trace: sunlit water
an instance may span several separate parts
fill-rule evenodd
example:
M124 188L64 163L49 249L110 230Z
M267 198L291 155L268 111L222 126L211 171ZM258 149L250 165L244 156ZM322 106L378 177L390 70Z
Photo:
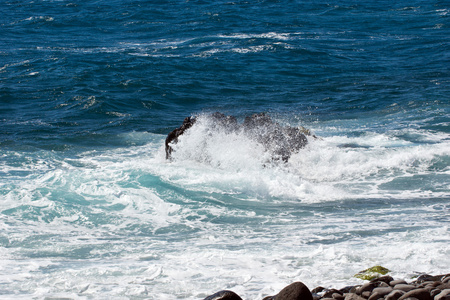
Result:
M274 294L291 282L302 281L309 287L341 287L362 282L352 275L375 264L389 268L394 278L409 278L418 272L448 273L450 269L450 170L448 8L442 3L407 2L345 3L278 1L240 2L114 1L6 1L1 7L0 70L0 299L201 299L221 289L231 289L246 299L258 299ZM307 146L292 155L286 163L274 160L264 147L240 131L210 130L209 113L217 111L236 116L240 120L253 113L265 112L282 126L307 127L317 138L309 136ZM165 158L164 142L167 134L193 114L200 120L177 141L171 161Z

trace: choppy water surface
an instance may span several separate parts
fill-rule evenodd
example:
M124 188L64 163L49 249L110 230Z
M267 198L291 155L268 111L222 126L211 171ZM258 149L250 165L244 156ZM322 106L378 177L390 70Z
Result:
M256 299L277 293L284 286L299 279L312 289L317 285L339 287L360 282L352 275L377 263L390 269L393 277L408 278L416 272L449 273L450 170L448 6L443 2L361 2L239 1L33 1L6 1L1 5L0 40L0 297L7 299L200 299L221 289L231 289L247 299ZM253 113L265 112L280 125L306 127L317 136L285 163L272 161L264 148L241 132L218 132L208 136L208 114L217 110L241 119ZM164 143L166 135L193 114L201 120L180 138L171 161L165 160Z

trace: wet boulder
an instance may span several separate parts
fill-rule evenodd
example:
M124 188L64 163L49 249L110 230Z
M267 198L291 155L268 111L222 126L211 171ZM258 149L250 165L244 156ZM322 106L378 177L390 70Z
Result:
M261 144L267 152L269 152L274 161L280 160L287 162L292 154L295 153L306 146L308 142L307 136L311 136L310 131L302 127L283 126L276 122L265 113L254 114L246 117L242 123L239 123L235 117L217 112L207 116L209 129L208 134L216 134L219 132L231 133L232 132L245 134L246 137ZM199 117L186 117L181 126L169 133L165 141L165 146L166 158L170 159L174 150L172 146L178 142L178 138L197 123Z
M313 296L308 287L301 282L298 281L291 284L282 289L277 295L265 297L263 300L313 300Z
M205 298L204 300L242 300L242 298L238 295L232 291L227 290L223 290L213 294Z
M180 127L175 129L171 132L170 132L166 138L165 143L165 147L166 159L170 158L173 151L173 148L169 145L172 143L177 143L178 141L178 137L183 134L185 133L185 131L192 127L195 123L196 122L196 118L192 117L186 117Z

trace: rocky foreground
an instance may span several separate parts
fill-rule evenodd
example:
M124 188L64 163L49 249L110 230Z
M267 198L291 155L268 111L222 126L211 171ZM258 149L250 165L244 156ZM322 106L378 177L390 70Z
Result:
M393 300L450 300L450 274L433 276L431 275L421 275L414 281L409 283L404 280L395 280L390 276L384 276L376 278L362 285L350 286L340 289L328 289L321 287L317 287L310 291L303 283L299 282L292 283L280 291L277 295L265 297L263 300L376 300L380 299ZM231 291L221 291L205 298L204 300L243 300L240 296Z

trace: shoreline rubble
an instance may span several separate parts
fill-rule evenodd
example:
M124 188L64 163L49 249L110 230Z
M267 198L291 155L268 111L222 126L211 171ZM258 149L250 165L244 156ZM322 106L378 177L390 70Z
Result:
M310 290L300 281L292 283L281 290L277 295L264 297L262 300L382 300L450 300L450 273L436 276L425 274L421 275L416 279L409 283L401 279L395 279L388 275L375 278L361 285L348 286L341 289L325 288L320 286ZM203 300L243 300L241 297L232 291L224 290L208 296Z

